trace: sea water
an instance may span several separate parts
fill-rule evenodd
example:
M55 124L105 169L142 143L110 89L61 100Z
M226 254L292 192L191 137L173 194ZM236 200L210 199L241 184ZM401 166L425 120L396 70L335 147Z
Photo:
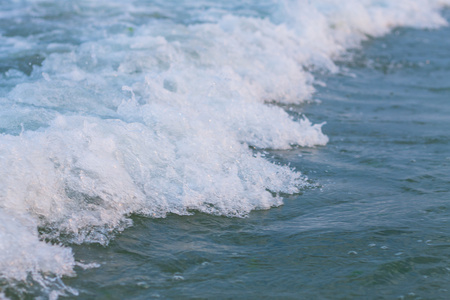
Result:
M148 299L153 298L273 298L446 299L450 297L449 225L450 173L450 40L448 1L419 0L385 1L192 1L59 1L0 1L0 298Z

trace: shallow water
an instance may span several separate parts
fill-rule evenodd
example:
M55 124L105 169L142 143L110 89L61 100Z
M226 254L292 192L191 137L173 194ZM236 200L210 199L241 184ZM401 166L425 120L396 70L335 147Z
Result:
M217 217L201 214L187 217L169 216L165 219L134 218L135 225L116 238L108 247L82 246L73 248L77 259L100 262L101 268L77 272L78 276L66 283L79 289L82 296L103 299L128 297L133 299L158 298L208 298L395 299L447 299L450 295L450 211L449 207L450 191L450 89L449 28L433 31L398 29L388 37L367 41L361 50L354 51L352 60L339 63L343 72L334 76L322 76L327 87L319 87L315 97L322 102L292 108L303 110L312 120L328 122L323 130L331 138L327 146L270 152L274 160L299 168L321 187L303 191L302 195L287 197L283 206L265 211L254 211L245 219Z
M25 298L124 299L175 298L398 299L448 299L450 295L450 214L448 202L450 198L450 87L449 28L427 29L369 27L333 1L317 2L326 16L349 17L355 27L336 44L310 35L293 21L285 20L288 27L276 27L287 8L295 9L293 2L283 2L282 9L273 14L274 3L233 5L183 3L184 9L174 9L170 2L149 6L143 1L132 5L80 4L77 15L71 5L55 5L39 1L26 12L14 5L2 19L6 25L1 33L5 42L0 67L1 142L0 249L0 297ZM402 19L402 1L388 8L399 25L434 28L444 24L436 15L413 18ZM362 41L362 47L344 52L339 46L350 48L365 39L357 33L362 28L372 35L390 34ZM89 25L70 30L79 18ZM314 124L326 123L321 128L301 119L304 113ZM276 66L288 66L294 61L300 64L287 70ZM272 90L272 81L280 79L280 85ZM260 26L263 37L253 30L255 25ZM337 47L332 52L323 51L330 45ZM275 60L273 52L284 50ZM311 20L302 16L303 26ZM450 21L448 9L442 15ZM225 51L220 46L233 45Z

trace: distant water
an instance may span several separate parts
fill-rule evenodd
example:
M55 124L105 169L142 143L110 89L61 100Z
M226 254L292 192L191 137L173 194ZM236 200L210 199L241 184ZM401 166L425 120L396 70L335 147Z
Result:
M0 1L0 298L149 299L195 298L360 299L449 299L450 295L450 37L448 1L346 1L328 0L306 1L133 1L125 4L119 1L68 2Z

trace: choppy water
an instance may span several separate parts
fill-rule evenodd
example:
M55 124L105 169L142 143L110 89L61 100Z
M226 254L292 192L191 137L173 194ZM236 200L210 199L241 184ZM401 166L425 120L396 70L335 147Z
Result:
M42 1L0 1L0 252L0 298L71 297L83 299L214 298L277 298L446 299L450 297L449 227L450 145L450 45L447 21L450 17L444 1L322 1L210 2L137 1L125 4L109 1L57 3Z

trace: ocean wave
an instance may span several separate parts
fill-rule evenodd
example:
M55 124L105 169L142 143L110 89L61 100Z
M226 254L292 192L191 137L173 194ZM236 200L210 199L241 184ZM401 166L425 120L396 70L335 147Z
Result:
M312 71L338 72L333 60L371 36L382 36L399 25L433 29L447 24L438 11L450 1L322 1L285 1L267 2L239 9L231 4L210 3L202 7L186 1L182 9L175 9L176 3L121 4L109 1L86 4L66 4L29 1L26 9L11 1L0 16L9 25L0 34L0 70L3 82L0 88L0 176L0 276L6 280L25 281L31 275L35 281L47 285L41 274L52 274L57 277L74 275L75 263L69 243L98 243L106 245L114 235L132 224L129 215L136 214L162 218L170 213L187 215L196 211L218 215L242 217L256 209L266 209L283 204L279 193L293 194L308 186L306 179L298 170L272 163L264 157L262 149L285 149L326 145L328 138L321 131L322 124L314 124L301 114L289 114L281 106L298 105L313 98L315 81ZM70 24L81 21L83 25L71 31Z

